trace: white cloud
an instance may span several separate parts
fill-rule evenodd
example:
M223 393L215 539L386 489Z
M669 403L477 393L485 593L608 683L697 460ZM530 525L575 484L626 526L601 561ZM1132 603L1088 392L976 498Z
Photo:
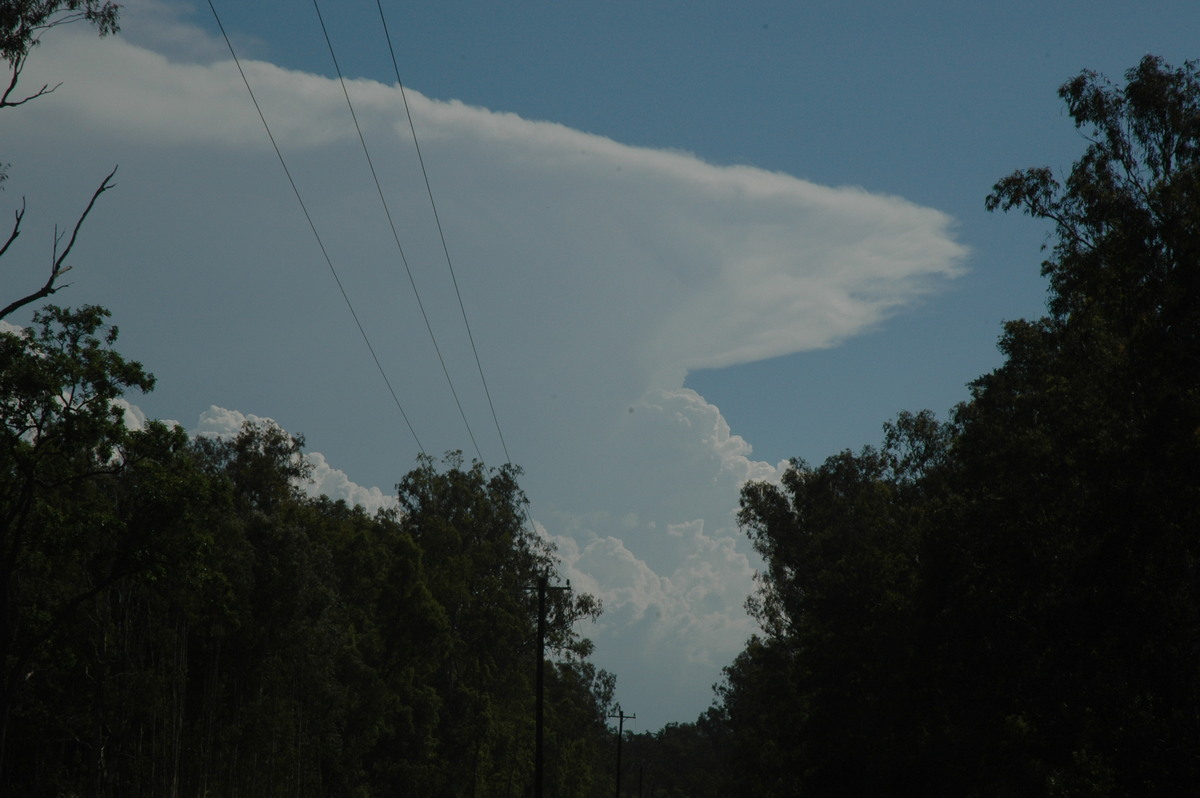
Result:
M397 506L397 496L385 494L379 487L364 487L353 482L346 473L329 465L322 454L318 452L311 452L306 455L307 462L313 467L309 482L302 486L310 496L324 495L336 500L341 499L352 505L359 505L372 514L381 509L390 509Z
M200 27L188 20L198 9L194 4L179 2L163 2L159 0L122 0L121 37L137 46L160 53L167 54L172 61L179 62L210 63L228 58L228 48L222 39L210 36ZM260 53L266 49L266 44L260 40L243 37L234 32L233 36L239 50L248 53Z
M551 536L563 564L563 573L577 589L594 594L604 602L605 612L598 624L595 634L603 644L621 638L642 656L681 654L683 663L703 665L705 678L711 676L711 667L726 665L755 627L741 610L753 569L746 555L738 550L735 530L727 529L715 538L705 534L703 519L668 526L665 532L677 549L677 562L668 573L658 573L628 548L623 540L612 536L600 537L592 535L582 547L576 536Z
M691 719L709 703L709 686L751 631L742 606L756 560L734 522L739 487L748 479L776 479L780 466L763 463L703 397L682 388L686 372L831 345L873 327L957 273L965 254L943 213L858 188L834 188L751 167L714 165L682 152L638 148L557 125L410 92L408 96L476 346L512 460L523 467L534 516L558 543L572 581L606 598L609 614L595 630L601 664L619 673L621 693L635 689L649 723ZM95 39L84 29L54 32L29 65L28 82L65 80L61 90L5 118L5 160L14 162L5 197L28 195L30 209L21 257L34 264L55 220L70 219L110 165L119 161L118 188L102 197L78 247L69 301L107 304L122 327L122 348L159 375L159 387L147 402L169 414L203 413L199 434L231 434L246 416L207 405L263 408L319 452L320 486L355 501L383 501L383 491L354 484L393 485L415 462L410 422L425 451L475 450L453 401L379 202L337 81L246 58L243 64L333 264L409 420L401 419L288 186L235 67L182 19L161 13L131 39ZM445 263L397 89L369 79L348 84L425 310L485 461L504 461ZM131 7L125 27L135 29L148 2Z
M147 423L147 418L141 408L131 403L122 397L119 397L111 403L122 411L124 424L129 430L145 430ZM169 426L174 422L167 422Z
M312 469L309 479L300 482L299 486L307 495L315 497L323 495L335 500L344 500L348 504L361 506L372 514L379 510L396 506L396 496L385 494L379 487L366 487L353 482L346 473L329 465L321 452L305 452L305 459ZM236 437L246 423L279 426L276 420L219 407L214 405L202 413L194 432L196 436L229 439Z
M738 486L748 481L770 481L776 478L786 462L773 467L766 463L752 459L752 446L740 436L732 433L728 424L717 408L691 389L681 388L669 391L651 391L638 403L630 409L630 415L643 414L638 420L656 428L671 427L687 430L684 434L696 441L701 449L707 452L719 474L729 477Z
M235 438L247 422L257 426L277 426L276 422L272 419L228 409L212 405L200 415L198 422L193 431L197 437L213 437L227 440Z
M652 709L665 703L691 703L697 714L706 704L720 668L731 662L756 627L743 609L760 559L751 551L734 520L739 488L748 480L777 481L785 464L774 466L753 459L750 445L731 431L717 408L689 389L651 392L630 407L608 437L608 448L594 454L612 471L606 474L586 471L599 496L612 498L607 509L600 500L588 514L535 507L536 518L546 526L573 586L601 597L606 611L595 628L581 630L593 637L607 668L638 675L622 685L622 694L635 704ZM654 677L646 680L647 662Z

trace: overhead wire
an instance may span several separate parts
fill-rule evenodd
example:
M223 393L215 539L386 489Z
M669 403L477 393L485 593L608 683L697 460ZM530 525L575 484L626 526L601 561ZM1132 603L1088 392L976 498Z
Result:
M376 0L377 6L392 62L396 79L401 95L415 150L421 170L447 265L461 312L464 324L486 398L505 457L506 463L512 463L480 359L454 269L423 156L420 147L405 88L400 76L397 58L382 5L381 0Z
M426 453L353 305L273 134L212 0L208 0L208 4L293 192L351 315L392 398L422 455ZM455 271L414 124L405 89L399 73L398 62L381 3L377 0L377 6L418 160L433 214L444 256L486 399L507 464L513 465L486 378ZM372 159L317 0L313 0L315 10L379 197L420 310L448 384L477 455L483 459L424 306ZM536 530L525 499L525 514L530 526Z
M446 263L452 282L484 392L505 457L506 464L512 467L513 463L508 450L471 328L442 225L415 127L404 84L399 72L398 61L381 0L375 0L392 63L397 84L400 91L414 147L423 177ZM537 536L537 526L532 517L528 497L523 497L524 514L531 530Z
M356 114L322 14L317 0L313 0L314 8L344 95L381 203L423 319L430 336L436 354L463 422L479 459L483 458L448 368L422 300L411 268L402 246L397 228L388 204ZM455 281L456 295L459 290Z
M368 350L374 363L421 454L426 455L425 451L380 360L339 276L325 245L303 199L279 146L271 131L261 107L253 91L219 15L212 0L208 0L208 4L231 55L299 205L338 288Z

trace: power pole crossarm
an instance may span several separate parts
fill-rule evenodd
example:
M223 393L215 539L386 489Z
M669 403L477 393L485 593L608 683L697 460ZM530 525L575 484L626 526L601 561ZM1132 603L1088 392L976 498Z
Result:
M608 716L618 718L619 722L618 728L617 743L616 780L616 798L620 798L621 790L621 775L622 767L621 762L623 731L623 723L625 719L636 719L636 714L626 715L618 703L617 708L617 714Z

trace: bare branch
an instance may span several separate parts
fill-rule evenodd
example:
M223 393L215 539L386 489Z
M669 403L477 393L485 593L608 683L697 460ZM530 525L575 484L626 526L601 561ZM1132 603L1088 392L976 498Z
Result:
M19 100L11 101L9 99L16 87L21 75L24 66L25 56L21 56L13 60L10 67L12 71L11 78L7 87L0 97L0 108L9 107L15 107L42 96L51 93L61 86L61 82L51 87L47 83L34 93Z
M25 201L23 197L21 208L15 212L15 219L13 227L8 237L2 246L0 246L0 257L2 257L12 243L20 235L20 228L25 211Z
M6 99L9 93L6 90L4 97L0 99L0 108L20 106L29 101L51 93L61 86L61 82L51 87L49 84L44 84L38 91L17 101L9 101Z
M63 262L69 254L74 245L79 231L84 221L92 209L97 199L101 194L114 186L111 181L118 167L114 166L113 170L108 174L94 193L88 204L76 223L70 239L65 249L54 263L53 269L55 274L61 271Z
M5 107L9 105L8 99L14 90L19 80L23 64L24 57L18 57L10 63L11 73L11 77L8 85L4 92L0 97L0 107Z
M75 244L79 231L100 195L116 185L111 181L117 170L115 166L95 191L86 207L75 223L71 236L62 252L57 252L58 235L56 235L55 248L50 275L46 283L38 290L11 303L0 311L0 319L7 317L13 311L53 294L62 287L55 284L61 275L70 269L69 265L63 265ZM4 246L5 250L19 232L15 229ZM24 213L24 206L18 214L16 227L19 227L20 221ZM0 255L4 251L0 249Z

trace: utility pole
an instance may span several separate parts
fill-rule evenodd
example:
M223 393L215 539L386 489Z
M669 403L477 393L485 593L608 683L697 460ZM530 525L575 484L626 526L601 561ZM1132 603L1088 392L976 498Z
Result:
M565 587L549 587L547 575L541 575L536 588L538 592L537 660L536 665L535 738L535 770L534 793L535 798L543 798L544 762L543 734L544 730L543 712L544 704L544 680L546 608L546 595L548 590L570 591L569 579Z
M636 719L636 714L630 715L626 715L618 703L617 707L618 713L608 717L617 717L619 721L617 740L616 782L616 798L620 798L621 788L621 762L623 731L623 721L626 719Z

